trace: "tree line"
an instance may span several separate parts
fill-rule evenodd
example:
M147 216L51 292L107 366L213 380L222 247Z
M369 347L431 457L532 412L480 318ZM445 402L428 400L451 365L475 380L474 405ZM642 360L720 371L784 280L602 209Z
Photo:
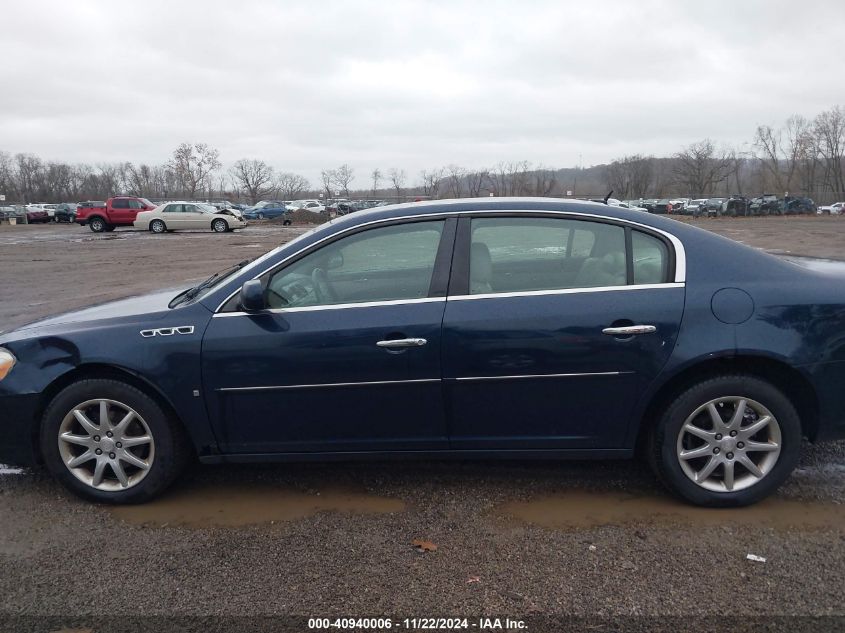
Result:
M502 161L490 167L472 169L454 164L421 170L413 180L403 168L374 169L358 180L354 168L347 164L321 171L319 183L312 183L300 174L277 170L264 160L243 157L224 170L218 150L204 143L181 143L166 163L155 165L115 162L92 165L45 161L33 154L0 152L0 191L10 201L29 203L96 200L119 194L159 199L229 199L251 203L267 198L289 200L304 197L375 197L399 200L417 197L430 199L487 196L599 196L612 189L615 197L625 199L673 196L702 197L731 194L785 193L835 197L845 192L845 107L836 106L809 119L795 114L779 126L759 125L752 140L737 147L719 146L709 138L690 144L669 157L634 154L588 168L555 168L527 161Z

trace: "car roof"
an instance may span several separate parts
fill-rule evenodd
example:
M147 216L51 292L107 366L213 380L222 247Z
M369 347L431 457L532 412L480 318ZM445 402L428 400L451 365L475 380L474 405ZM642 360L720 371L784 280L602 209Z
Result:
M428 215L449 214L484 211L535 212L549 211L601 216L651 226L665 230L677 230L680 222L624 208L591 201L548 198L522 197L480 197L414 202L397 204L381 207L374 207L334 219L323 226L337 228L395 218L416 217L424 217Z

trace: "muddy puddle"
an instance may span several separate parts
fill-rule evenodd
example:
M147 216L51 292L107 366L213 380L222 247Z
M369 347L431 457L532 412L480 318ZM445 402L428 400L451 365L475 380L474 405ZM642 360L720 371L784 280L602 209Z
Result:
M115 518L129 523L161 527L174 526L201 528L216 526L233 527L291 521L306 518L321 512L332 512L352 514L383 514L400 512L405 509L404 501L355 491L332 489L304 492L281 486L263 485L219 485L199 488L188 487L175 490L161 498L143 505L114 507L109 510Z
M498 506L497 513L509 518L551 529L583 529L609 525L645 525L653 527L685 525L706 526L722 526L729 525L763 527L779 529L800 528L826 529L831 528L845 529L845 505L777 499L769 499L747 508L722 509L700 508L685 504L668 497L664 497L604 492L571 491L527 501L514 501Z

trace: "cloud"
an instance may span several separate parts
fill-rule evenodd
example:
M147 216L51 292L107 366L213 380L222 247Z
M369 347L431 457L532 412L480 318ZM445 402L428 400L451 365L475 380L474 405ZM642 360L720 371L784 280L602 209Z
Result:
M792 113L811 115L845 100L835 72L845 61L840 25L845 23L845 2L750 0L700 3L666 1L567 3L556 1L410 1L162 2L75 2L32 1L5 7L0 70L0 150L34 152L48 159L91 162L122 160L161 163L181 141L204 141L218 148L226 164L243 157L263 158L280 169L300 172L315 181L321 169L348 162L363 174L375 167L400 166L413 175L423 168L453 163L482 167L503 160L525 159L557 166L603 162L625 153L669 154L705 136L729 145L750 140L758 123L780 123Z

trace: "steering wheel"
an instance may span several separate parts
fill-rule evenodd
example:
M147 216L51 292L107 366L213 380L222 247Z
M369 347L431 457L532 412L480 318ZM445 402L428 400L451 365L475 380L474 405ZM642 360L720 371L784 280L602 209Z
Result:
M312 272L311 278L313 283L315 293L319 302L324 302L327 300L333 302L337 301L337 296L334 290L329 283L327 275L324 269L317 267Z

